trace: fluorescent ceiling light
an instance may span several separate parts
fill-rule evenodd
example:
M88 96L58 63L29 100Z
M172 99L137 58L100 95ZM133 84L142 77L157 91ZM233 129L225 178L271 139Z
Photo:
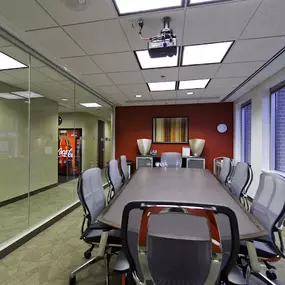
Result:
M7 99L23 99L23 98L13 94L7 93L0 93L0 98Z
M148 50L138 51L136 51L136 54L139 62L142 69L158 68L165 67L174 67L178 66L178 58L179 50L177 47L177 56L158 58L151 58L149 55Z
M189 5L193 4L197 4L211 2L217 2L217 0L189 0ZM227 0L222 0L225 1L229 1Z
M193 92L188 92L185 94L189 95L193 95L195 93Z
M88 108L95 108L102 107L100 104L94 103L78 103L81 105Z
M20 96L21 96L25 98L38 98L45 97L41 95L33 92L27 91L20 91L18 92L14 92L12 93Z
M200 80L196 80L180 81L179 84L179 90L190 89L200 89L205 88L210 80L211 79L198 79Z
M206 44L187 46L184 47L183 53L182 66L189 65L209 64L214 63L221 63L224 57L233 43L232 41L228 42L222 42L218 43Z
M182 7L182 0L114 0L115 3L118 9L120 14L136 13L141 12L155 10L160 9L164 9L172 7Z
M176 81L173 81L169 82L164 82L148 83L148 84L150 91L166 91L175 90Z
M135 97L137 98L141 98L143 96L139 94L138 93Z
M22 68L26 68L27 66L23 64L9 56L1 52L0 53L0 70L15 69Z

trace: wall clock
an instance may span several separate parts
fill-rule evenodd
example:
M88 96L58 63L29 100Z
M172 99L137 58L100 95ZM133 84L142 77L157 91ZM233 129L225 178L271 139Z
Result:
M219 124L217 127L217 129L219 133L223 133L227 132L227 125L225 124Z

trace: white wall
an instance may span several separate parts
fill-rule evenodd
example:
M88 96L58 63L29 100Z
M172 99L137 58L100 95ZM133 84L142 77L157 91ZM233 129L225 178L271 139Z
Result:
M270 170L270 152L271 154L270 145L270 88L285 80L285 68L284 68L278 72L240 98L235 103L235 124L234 147L234 157L237 161L241 159L241 133L240 129L241 123L241 105L251 99L252 105L252 134L251 157L251 162L254 175L253 182L249 190L248 195L253 198L255 195L258 185L260 173L264 170Z

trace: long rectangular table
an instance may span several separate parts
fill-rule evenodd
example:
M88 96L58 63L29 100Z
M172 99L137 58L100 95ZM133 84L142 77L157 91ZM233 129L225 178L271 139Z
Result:
M125 205L132 201L148 201L181 202L189 202L206 204L223 205L228 207L235 212L239 225L240 239L244 240L264 236L268 234L251 214L246 211L236 198L234 198L212 174L210 171L201 169L147 168L139 168L127 185L120 190L101 214L99 218L100 221L117 228L121 228L121 223L122 213Z

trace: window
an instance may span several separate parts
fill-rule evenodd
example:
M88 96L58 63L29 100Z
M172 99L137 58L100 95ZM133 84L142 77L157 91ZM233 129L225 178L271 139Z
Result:
M252 107L251 102L249 102L242 106L242 129L241 127L242 133L242 160L248 163L251 163L251 119Z
M282 88L271 95L271 145L272 149L271 154L272 152L271 163L271 168L278 171L285 172L285 88Z

